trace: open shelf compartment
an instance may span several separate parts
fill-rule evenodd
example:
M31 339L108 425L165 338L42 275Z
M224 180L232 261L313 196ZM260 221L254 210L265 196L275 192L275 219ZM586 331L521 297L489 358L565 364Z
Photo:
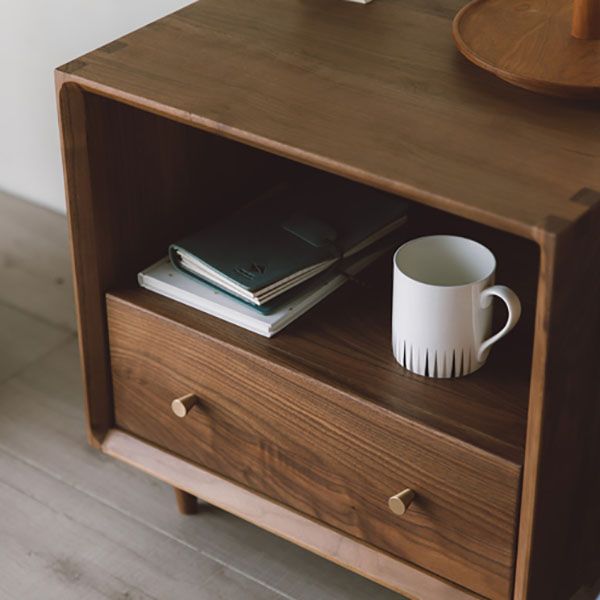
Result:
M347 284L273 338L268 339L171 300L136 287L127 286L110 292L110 296L162 317L269 363L292 370L440 433L450 436L522 466L530 379L533 307L529 279L535 280L536 260L525 252L529 244L518 241L524 252L515 257L515 239L505 246L501 236L472 225L417 209L408 218L428 223L432 233L456 232L474 237L493 248L500 264L499 281L512 287L523 300L524 316L513 332L494 348L486 365L469 376L450 379L431 379L412 374L396 363L391 350L391 255L384 256L354 281ZM407 227L405 234L410 239L421 226ZM496 311L497 322L505 318L503 309Z
M409 373L396 363L391 352L391 259L388 255L368 270L366 286L349 283L270 341L192 309L137 288L136 274L166 254L169 243L232 211L277 181L306 176L312 168L86 92L85 101L90 117L88 139L93 156L96 219L107 219L104 265L106 289L147 310L154 311L216 339L319 380L432 429L522 465L528 399L539 252L534 242L416 204L410 206L408 223L403 232L404 239L435 233L450 233L470 237L490 247L498 261L497 281L514 288L524 304L523 318L512 333L493 349L487 365L468 377L446 380L427 379ZM495 310L498 322L504 320L504 309Z

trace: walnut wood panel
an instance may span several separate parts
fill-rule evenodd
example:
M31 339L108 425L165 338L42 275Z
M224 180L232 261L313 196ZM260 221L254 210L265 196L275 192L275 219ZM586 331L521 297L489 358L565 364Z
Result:
M73 83L66 83L60 73L56 76L61 120L62 143L82 361L87 400L86 404L89 439L96 446L113 422L105 320L104 293L120 281L129 280L141 269L164 255L167 244L192 228L196 229L252 195L286 171L286 164L278 158L101 97L86 93Z
M512 583L516 518L521 471L518 465L411 424L392 413L294 371L277 367L200 332L146 311L116 296L108 295L108 316L116 425L346 533L491 598L508 598ZM406 488L414 490L417 496L404 517L395 516L388 508L388 498ZM173 415L171 401L187 393L194 393L200 401L183 419Z
M515 598L562 600L571 596L583 584L591 585L600 575L600 293L600 192L585 190L576 199L591 207L586 216L573 224L554 220L554 233L541 233L543 247L529 418Z
M61 87L57 75L57 83L62 152L74 282L82 372L86 393L86 427L90 443L97 446L112 423L112 413L110 375L107 366L107 342L102 295L103 290L98 272L99 268L98 261L101 257L95 236L102 233L94 230L91 183L84 93L76 85L68 83Z
M480 596L450 583L363 543L358 542L316 521L202 468L155 447L119 430L111 430L102 445L103 452L189 493L296 544L401 593L403 597L419 600L430 600L437 597L446 600L482 600Z
M550 214L572 221L586 210L568 199L585 184L600 190L600 106L568 103L520 91L488 75L459 56L451 38L451 20L465 0L379 0L366 7L336 0L203 0L62 67L69 80L147 109L400 194L443 209L532 238L536 228Z

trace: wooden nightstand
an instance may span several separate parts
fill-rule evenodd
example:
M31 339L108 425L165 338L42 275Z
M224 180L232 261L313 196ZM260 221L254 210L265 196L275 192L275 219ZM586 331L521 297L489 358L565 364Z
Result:
M413 598L563 600L600 574L600 113L598 106L570 103L516 90L464 62L453 46L450 26L458 1L381 0L368 6L325 0L204 0L61 67L56 73L91 444L174 485L182 512L193 512L195 495ZM346 287L270 341L136 287L136 273L165 254L169 242L238 207L280 177L299 177L316 168L414 200L406 236L450 232L478 239L492 249L500 262L498 280L516 290L524 304L524 319L479 372L457 380L430 380L409 374L394 362L390 346L390 263L370 269L367 288Z

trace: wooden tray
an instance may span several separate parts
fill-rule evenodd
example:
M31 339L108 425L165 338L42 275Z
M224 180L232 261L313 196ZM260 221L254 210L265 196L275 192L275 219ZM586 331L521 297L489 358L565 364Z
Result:
M515 85L537 92L561 97L600 99L600 39L579 39L571 35L573 8L571 2L563 0L474 0L461 9L454 20L453 35L459 49L470 61Z

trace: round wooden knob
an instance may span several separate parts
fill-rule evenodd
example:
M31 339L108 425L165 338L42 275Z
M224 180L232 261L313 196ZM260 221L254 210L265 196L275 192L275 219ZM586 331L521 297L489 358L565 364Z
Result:
M188 413L198 402L198 398L193 394L188 394L172 401L171 406L172 411L176 416L181 418L185 417Z
M388 501L388 505L391 511L396 514L401 516L406 512L411 504L415 497L415 493L410 489L406 489L401 492L395 495L390 497Z

